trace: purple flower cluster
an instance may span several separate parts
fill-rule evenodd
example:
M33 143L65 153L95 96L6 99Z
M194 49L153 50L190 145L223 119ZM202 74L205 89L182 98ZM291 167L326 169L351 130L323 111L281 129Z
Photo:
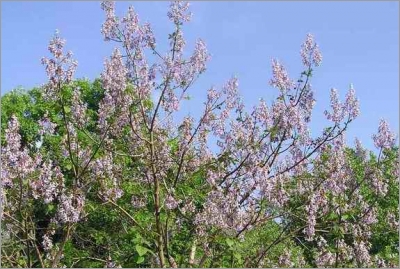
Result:
M369 248L368 243L363 242L365 241L361 241L359 242L355 242L354 245L354 249L355 257L358 263L362 266L369 267L371 263L371 257L369 253Z
M49 81L44 88L44 97L50 100L56 100L58 97L57 93L60 89L61 85L70 83L72 79L78 64L77 61L72 58L73 55L71 51L64 54L63 50L65 45L65 40L60 37L58 31L56 32L52 40L51 40L48 48L53 57L51 59L44 57L42 59L42 64L46 66L46 71Z
M71 193L67 194L68 193L63 193L59 198L59 204L57 212L57 220L61 223L74 223L78 222L81 218L85 202L85 197L81 194L75 194Z
M306 67L310 67L312 63L316 66L320 65L322 61L322 56L319 50L319 46L315 43L314 38L312 34L307 34L305 42L302 44L301 51L301 55L303 63Z
M109 154L103 157L98 159L92 164L91 169L94 178L99 181L102 187L101 195L105 201L110 200L115 201L122 197L123 193L122 189L119 187L120 167L114 163L113 155Z
M177 208L180 202L181 201L177 201L172 195L168 195L165 200L165 204L166 208L168 208L170 210Z
M52 161L44 163L40 169L40 173L38 179L31 181L30 183L32 190L32 194L35 199L43 199L44 203L49 203L53 201L58 195L62 190L64 186L64 178L59 167L57 166L54 167Z
M16 116L14 114L8 124L8 127L5 131L5 141L8 143L2 148L1 165L1 172L2 186L8 187L12 187L14 184L14 180L21 178L26 178L35 171L36 164L34 159L30 156L27 148L22 147L21 142L21 135L19 134L20 126L19 122Z
M48 134L54 134L55 130L55 129L57 126L55 123L51 122L50 118L48 116L48 112L46 112L46 113L42 119L38 121L40 129L38 133L41 135Z
M315 233L315 229L317 213L318 209L325 204L326 204L326 197L323 195L316 193L314 193L311 197L309 204L305 207L306 211L308 215L307 226L304 230L304 232L306 236L306 240L311 242L314 238Z
M176 25L180 25L184 22L189 22L191 18L192 14L192 13L188 11L190 6L189 2L179 1L173 1L170 6L170 10L167 15L168 15L169 19L175 23Z
M108 41L108 40L118 38L118 20L116 16L115 15L115 2L113 1L103 1L101 4L101 8L105 11L106 15L106 21L103 23L101 31L104 36L105 40Z
M78 88L73 89L72 102L71 110L74 122L76 123L79 128L83 128L84 126L87 122L88 121L86 113L87 108L87 104L82 101L80 89Z
M53 248L53 242L51 238L49 237L52 235L46 234L45 234L42 239L43 239L42 244L44 250L48 252L49 251Z
M294 82L290 79L286 70L284 67L278 60L274 59L273 61L272 59L272 66L273 78L269 81L272 86L277 88L284 93L285 93L290 90L290 88L294 86Z
M386 120L382 119L379 124L378 133L375 135L373 135L373 140L376 147L384 149L385 148L390 148L394 146L395 144L396 138L395 134L392 133Z
M291 256L290 252L287 251L289 250L285 250L285 252L280 256L279 257L278 262L278 266L281 267L293 267L293 262L291 262Z
M356 118L360 113L359 108L359 104L358 100L355 95L355 91L352 86L351 86L346 96L346 101L342 104L339 100L338 94L336 89L331 89L331 102L332 112L325 111L324 112L328 119L332 121L337 124L340 123L347 115L348 120L352 120Z
M104 89L105 89L105 96L100 104L99 111L99 118L98 125L101 130L105 130L107 127L107 121L111 116L115 114L117 110L126 112L126 109L130 104L129 98L125 95L125 91L127 86L127 70L123 62L121 52L117 49L115 49L111 57L111 60L105 60L105 70L102 72L101 77Z

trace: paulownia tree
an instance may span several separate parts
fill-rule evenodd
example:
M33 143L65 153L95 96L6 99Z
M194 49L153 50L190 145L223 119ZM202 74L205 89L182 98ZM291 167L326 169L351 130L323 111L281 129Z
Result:
M363 148L357 139L355 150L345 145L345 133L349 125L359 114L359 105L352 85L347 93L344 101L340 101L337 90L331 90L331 108L324 113L331 123L321 134L312 136L308 127L315 102L310 80L322 59L318 46L310 33L300 48L304 70L296 80L291 79L280 61L273 59L271 86L277 89L278 97L269 104L263 100L250 109L240 99L238 78L232 77L221 89L210 88L199 117L187 116L180 120L178 111L188 97L188 91L205 70L209 56L204 42L199 39L189 57L184 56L183 26L191 19L188 3L172 2L168 15L175 28L168 38L169 51L159 52L150 24L142 24L132 6L121 20L116 16L113 2L103 2L101 6L107 16L101 30L105 40L115 42L116 47L110 58L105 61L101 78L93 84L73 79L77 64L71 52L64 52L65 41L56 33L49 46L51 58L42 58L49 80L45 85L27 95L14 93L6 97L10 115L1 114L9 119L2 142L2 236L5 240L2 249L2 262L8 266L42 267L87 266L84 260L94 260L92 266L227 267L350 267L395 266L398 262L398 154L395 145L395 137L383 119L373 140L379 153L373 153Z

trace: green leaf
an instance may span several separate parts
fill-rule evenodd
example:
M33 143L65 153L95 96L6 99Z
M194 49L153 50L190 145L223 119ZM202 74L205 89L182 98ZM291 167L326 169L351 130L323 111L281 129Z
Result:
M243 260L242 259L242 257L240 253L235 252L234 254L233 254L235 258L239 261Z
M139 256L143 256L150 250L142 246L138 245L136 245L135 248L138 253Z
M229 247L232 247L234 245L234 241L232 239L228 238L227 237L226 242Z
M270 139L273 140L277 134L278 132L278 128L279 127L275 126L271 128L270 131Z
M140 264L144 262L144 260L145 260L143 256L139 256L136 262L138 264Z
M66 106L64 106L64 109L66 113L70 113L71 112L71 108Z
M50 212L54 210L55 206L53 204L49 204L47 210L47 212Z

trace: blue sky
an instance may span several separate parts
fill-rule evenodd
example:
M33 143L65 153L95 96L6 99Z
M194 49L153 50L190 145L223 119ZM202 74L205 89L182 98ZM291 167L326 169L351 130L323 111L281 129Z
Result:
M248 107L255 105L260 97L270 101L278 91L267 84L271 76L271 58L278 58L285 64L292 78L296 79L301 71L300 45L309 31L314 34L323 54L323 64L316 70L312 83L317 99L311 129L313 134L319 134L327 122L323 114L324 109L329 105L329 92L332 87L337 88L343 99L350 83L354 84L361 106L361 114L350 127L346 137L351 144L356 135L369 148L373 148L371 135L376 132L380 118L386 118L393 130L399 130L399 2L192 2L193 21L184 27L184 36L188 39L187 49L191 52L195 39L200 37L205 41L212 56L207 72L200 78L191 92L192 100L182 106L183 111L195 115L199 112L207 90L211 85L220 86L234 74L239 78L240 90ZM98 2L26 2L10 1L1 3L1 90L3 94L18 86L28 89L46 82L45 70L40 63L40 58L47 55L47 45L56 28L67 41L66 48L72 50L79 63L76 77L97 78L102 70L104 59L110 55L115 44L103 42L100 29L105 17ZM134 6L142 22L149 21L156 35L158 46L161 51L166 49L166 38L173 28L166 15L169 2L118 2L117 15L124 15L130 3Z

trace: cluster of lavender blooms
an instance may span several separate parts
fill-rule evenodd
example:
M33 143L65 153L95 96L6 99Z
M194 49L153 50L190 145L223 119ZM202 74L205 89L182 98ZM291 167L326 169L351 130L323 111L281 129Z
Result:
M53 242L51 238L50 239L50 235L46 234L43 237L42 245L45 251L50 251L53 247Z
M72 194L74 193L64 194L64 193L59 198L60 202L58 210L58 216L57 214L58 220L62 223L72 223L77 222L80 220L82 211L85 203L85 198L80 194Z
M278 262L278 266L281 267L285 268L288 267L293 267L294 264L291 261L291 253L286 250L279 258Z
M107 119L116 113L117 108L121 113L126 116L127 109L131 103L130 99L126 96L125 91L127 85L126 80L127 71L124 65L122 60L122 56L119 50L115 49L111 57L111 61L107 60L105 62L105 71L101 75L103 86L105 90L105 96L100 105L99 112L99 118L98 125L101 130L105 130L107 127ZM122 122L126 123L128 119L124 119ZM123 120L122 116L119 120Z
M177 201L171 194L166 197L168 198L166 198L164 203L165 203L166 208L171 209L169 210L177 208L179 205L179 201Z
M45 87L45 97L51 100L58 98L58 92L61 85L70 83L72 79L78 64L77 61L72 58L73 54L71 51L64 53L65 40L59 36L59 31L57 30L53 38L50 42L48 49L51 54L54 57L50 59L45 57L42 58L42 63L46 68L46 72L49 80Z
M8 123L8 127L5 131L5 139L7 142L6 146L2 147L2 159L1 157L2 165L1 177L2 179L2 186L7 187L13 187L16 181L20 178L24 179L28 177L35 169L36 165L35 161L29 154L28 149L22 146L21 141L21 136L19 133L20 125L16 116L12 116Z
M382 118L379 125L378 134L373 136L374 143L376 147L380 149L393 147L395 145L396 137L391 131L389 127L387 122L383 119Z
M101 182L102 188L101 192L101 196L105 201L110 200L116 201L123 196L123 192L118 185L119 181L118 180L121 169L120 166L116 165L113 159L112 155L109 154L105 156L96 160L91 167L92 168L91 172L93 177L97 180Z
M57 126L55 123L51 122L51 121L48 115L48 112L46 112L42 119L38 122L40 127L39 132L40 135L50 134L48 135L54 134L55 130L55 129Z
M63 212L58 219L60 222L78 222L80 210L76 209L82 208L83 200L74 196L65 194L65 183L64 176L59 166L53 164L51 160L43 162L42 157L39 153L35 157L30 156L31 153L25 148L21 146L21 139L19 122L15 116L13 116L6 131L7 144L2 150L2 187L13 187L20 179L28 179L29 185L31 192L32 198L42 200L46 204L50 203L56 200L60 200L60 208Z
M125 195L120 183L135 181L140 185L151 186L151 197L136 195L131 196L131 211L154 209L154 225L144 225L155 229L158 259L159 266L176 265L172 256L166 257L168 245L164 241L170 234L159 216L167 212L173 223L183 223L189 218L196 231L196 245L208 253L214 237L212 231L244 239L247 232L277 218L286 219L293 210L289 202L292 196L305 201L297 210L306 218L298 234L310 244L315 243L316 251L315 263L319 266L333 266L339 262L344 264L352 262L369 267L376 257L370 256L371 225L377 224L377 210L359 191L359 185L355 184L353 167L346 161L345 131L349 123L359 116L359 104L352 85L342 103L335 88L331 92L331 111L325 111L326 118L334 124L316 137L311 136L309 124L315 102L314 93L309 81L313 69L321 64L322 58L318 45L310 33L301 47L300 55L306 70L297 83L289 77L287 70L279 60L273 60L271 85L279 90L279 97L269 105L263 99L251 109L246 109L239 93L239 79L233 76L221 89L213 87L208 90L202 113L198 119L188 116L179 121L175 116L187 96L187 91L201 73L205 72L210 56L203 40L198 40L191 55L186 58L183 53L186 43L183 37L183 25L191 19L188 3L173 2L167 15L174 25L174 31L169 37L170 49L165 53L159 52L150 24L141 24L133 7L129 7L127 15L120 20L116 15L114 2L104 2L100 5L105 12L106 18L101 31L106 41L114 41L119 45L105 61L101 79L105 97L99 102L98 119L92 139L94 144L89 146L81 140L78 133L85 129L89 120L88 105L84 102L79 88L74 88L71 100L63 100L60 93L62 85L72 85L73 75L77 64L70 53L63 53L65 41L56 34L48 46L53 59L42 59L50 81L44 87L45 97L64 106L65 102L70 102L71 112L62 111L63 126L55 126L46 114L40 122L40 135L58 133L62 135L62 162L67 162L72 169L62 169L60 160L44 159L22 146L18 120L12 116L5 134L7 143L2 149L2 183L6 190L3 206L6 212L15 212L16 205L8 202L8 196L19 180L29 178L29 191L24 194L44 203L57 205L53 223L63 228L65 239L71 236L73 225L84 220L86 199L90 186L98 186L98 196L116 207L109 210L122 210L116 202ZM327 240L318 230L323 223L322 218L332 212L340 216L351 214L355 221L340 219L344 232L354 235L352 244L336 238L336 251L329 250ZM367 167L364 182L378 197L384 197L388 191L381 168ZM381 121L377 134L372 137L377 148L384 150L394 146L395 138L386 121ZM199 172L206 171L203 185L197 191L204 194L204 200L186 196L178 188L197 177ZM45 251L62 252L62 248L53 247L51 231L44 235L42 245ZM139 159L134 173L117 161L119 156ZM290 252L284 252L275 265L289 267L294 265ZM357 156L367 165L367 152L356 139ZM392 214L387 217L394 228L398 224L398 216ZM54 255L52 264L57 265L62 255ZM150 64L148 53L154 54L155 62ZM123 140L124 148L114 145ZM263 261L261 256L256 258L261 266ZM73 178L72 183L66 181L67 176ZM376 263L385 264L384 260L377 259ZM170 141L179 141L175 148ZM150 99L153 105L145 104Z
M327 118L337 124L343 121L343 119L347 116L349 121L355 119L359 114L359 104L357 99L355 96L355 91L351 85L349 92L347 93L345 102L343 104L339 101L338 94L336 89L331 89L331 102L332 112L324 111Z
M301 49L301 55L303 64L308 67L309 66L313 65L318 66L321 64L322 60L322 56L318 45L314 40L314 39L313 35L309 33L310 34L307 34L305 42L302 44Z
M288 91L289 90L294 86L294 82L288 77L288 74L285 68L278 60L274 59L272 62L273 77L270 82L271 85L275 87L284 92Z
M72 116L73 116L73 120L76 124L78 128L83 128L87 122L88 121L86 113L87 108L87 104L82 101L80 89L79 88L75 88L73 92L71 108Z
M40 175L39 173L38 179L31 182L32 194L35 199L42 198L45 204L52 202L61 192L64 188L64 178L62 172L58 166L53 167L52 161L43 164L40 170Z

